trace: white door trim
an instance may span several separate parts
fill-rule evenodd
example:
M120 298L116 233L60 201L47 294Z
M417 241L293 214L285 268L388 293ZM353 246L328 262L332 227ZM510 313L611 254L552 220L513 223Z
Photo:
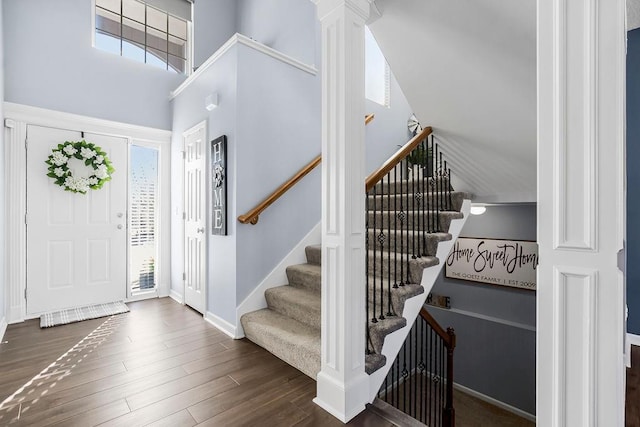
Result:
M182 184L182 210L183 214L182 219L182 266L183 270L182 281L182 304L186 304L187 295L186 282L186 249L185 245L186 233L186 225L185 214L186 210L185 203L186 193L185 188L186 160L185 155L186 151L185 142L188 136L204 128L205 141L204 144L205 169L204 174L205 186L205 194L207 194L207 184L209 181L209 172L208 168L210 159L209 154L208 133L207 120L203 120L182 133ZM205 231L203 239L204 240L205 260L204 284L202 292L204 300L203 317L206 317L207 311L208 288L207 288L209 271L208 266L208 256L209 232L207 215L209 210L208 207L209 200L206 196L204 201L205 219Z
M4 281L6 285L5 317L8 324L20 322L27 319L25 299L26 279L26 226L25 222L26 204L26 153L25 144L27 124L82 131L126 138L132 140L160 143L167 150L163 157L169 158L171 135L169 131L122 123L51 110L6 102L4 106L5 120L5 192L6 196L5 219L6 240L5 245L5 274ZM162 252L166 272L159 295L169 295L170 260L168 250ZM162 208L168 225L170 212ZM169 238L170 232L166 230L165 237Z

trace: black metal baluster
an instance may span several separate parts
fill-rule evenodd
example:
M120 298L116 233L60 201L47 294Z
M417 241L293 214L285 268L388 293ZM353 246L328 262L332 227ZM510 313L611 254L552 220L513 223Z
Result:
M396 357L395 363L396 371L396 379L395 383L396 391L396 399L394 407L399 408L399 404L400 398L399 394L400 370L399 371L400 363L400 352Z
M439 342L439 351L440 349L439 358L439 370L440 374L439 389L439 404L438 408L439 408L440 425L442 425L442 418L444 406L442 396L443 398L444 383L443 360L443 348L444 348L442 339L440 337Z
M418 215L416 208L417 196L415 189L416 177L413 171L415 165L412 165L411 186L412 213L413 214L412 229L411 239L412 255L412 259L415 259L417 254L416 247L416 215ZM415 148L412 154L418 154Z
M369 225L369 221L368 214L369 210L367 209L366 231L365 240L365 253L367 254L365 257L365 271L366 279L365 277L366 287L365 299L366 307L366 318L370 320L370 306L369 301L370 275L368 274L369 268L369 259L368 255L370 246ZM366 334L366 354L371 354L370 345L370 333L367 321ZM366 202L368 202L368 197L365 193Z
M391 252L391 239L388 245L387 258L388 273L387 276L387 311L386 315L388 317L393 315L391 305L391 270L392 262ZM390 240L392 235L395 243L396 235L392 234L391 225L391 184L390 180L391 176L391 172L386 174L387 182L387 234ZM394 277L395 275L395 264L394 266ZM382 220L384 220L384 216L382 216Z
M398 289L398 273L397 269L398 267L397 250L398 237L397 224L399 219L401 222L401 228L402 226L402 220L398 216L399 214L397 208L398 191L397 186L398 182L397 177L397 167L393 169L394 177L394 194L393 203L394 207L392 212L388 212L390 217L393 212L394 221L394 281L393 288Z
M441 197L440 204L440 210L445 210L444 207L444 182L443 177L444 173L443 164L442 153L440 150L440 159L439 157L441 171L440 176L440 199Z
M380 233L377 237L378 242L380 246L380 268L379 283L380 287L379 320L385 320L384 311L384 285L383 281L384 277L384 255L385 243L386 239L384 231L384 219L382 216L385 210L384 205L384 176L380 184L381 191L380 200L380 211L381 215L380 222Z
M419 143L420 150L420 154L421 163L419 167L420 173L419 172L418 192L420 195L419 201L418 226L418 233L419 237L418 246L418 257L425 255L425 244L424 240L425 236L424 229L424 220L423 216L424 212L424 157L426 154L426 150L424 144L424 140Z
M433 395L433 374L434 370L433 365L433 354L434 338L433 329L429 328L430 339L429 352L429 412L429 423L426 424L431 425L433 410L432 412L433 406L432 401L434 396Z
M373 267L371 276L372 284L372 288L373 300L372 302L373 306L371 322L373 323L377 323L376 312L376 276L377 278L376 269L376 263L377 241L376 237L377 219L377 190L375 185L373 188L373 210L374 214L373 219L373 251L372 255L373 261ZM371 255L367 252L367 256ZM370 292L369 288L366 292Z
M435 184L435 149L434 138L431 134L431 151L430 162L431 166L430 181L430 197L429 195L430 202L429 217L430 227L429 225L430 232L435 232L435 222L433 216L434 206L435 204L433 198L434 198Z
M413 416L415 419L417 414L418 386L417 382L418 368L418 325L415 325L413 329L414 330L413 337L414 341L413 358L413 364L411 365L413 368L413 395L415 396L413 400Z
M449 208L450 210L454 210L453 207L452 198L452 194L451 175L451 169L449 168L447 172L448 180L448 185L447 189L448 193L448 198Z
M408 221L408 207L405 211L405 200L406 193L404 190L405 183L407 186L407 192L408 190L408 181L403 178L403 182L401 184L401 194L399 195L401 207L401 217L403 218L401 230L401 247L402 252L400 258L401 275L401 279L400 286L404 286L405 282L405 259L404 259L408 252L405 247L405 228L408 234L408 222L406 228L405 225L405 221ZM407 167L407 163L406 159L401 162L401 169L406 175L408 172Z
M403 368L402 372L403 380L403 407L402 411L406 413L407 396L406 391L406 381L408 372L406 368L406 341L404 346L403 344Z

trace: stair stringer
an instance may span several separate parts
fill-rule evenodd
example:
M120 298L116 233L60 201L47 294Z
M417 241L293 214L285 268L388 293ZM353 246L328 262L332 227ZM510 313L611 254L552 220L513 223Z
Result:
M404 308L402 315L407 321L406 326L386 336L382 349L382 353L386 358L386 364L381 368L371 374L369 383L370 385L369 403L372 403L376 397L393 363L413 325L426 299L446 262L451 249L457 240L464 225L469 216L470 212L471 203L470 199L465 199L460 210L464 214L463 218L452 220L448 233L452 236L451 240L439 242L437 250L437 257L440 261L437 265L426 268L423 272L421 284L424 289L423 293L405 301Z

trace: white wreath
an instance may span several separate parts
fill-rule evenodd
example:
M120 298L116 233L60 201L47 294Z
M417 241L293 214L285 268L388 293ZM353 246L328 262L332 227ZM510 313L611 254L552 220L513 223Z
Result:
M100 147L82 140L83 141L67 141L62 144L58 144L57 148L53 149L51 154L45 162L49 166L47 176L53 178L56 184L62 187L67 191L84 194L90 189L96 190L101 188L105 182L111 180L111 175L115 170L112 165L106 154ZM74 158L82 161L87 168L91 168L91 174L88 178L75 176L69 167L69 161Z

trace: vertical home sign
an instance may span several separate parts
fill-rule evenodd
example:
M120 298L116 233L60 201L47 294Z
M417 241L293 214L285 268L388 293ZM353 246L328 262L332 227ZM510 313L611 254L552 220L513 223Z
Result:
M226 199L227 177L226 172L226 136L222 135L211 142L211 161L212 167L211 171L212 181L212 225L211 227L213 235L226 235L227 231L226 222L227 222Z

